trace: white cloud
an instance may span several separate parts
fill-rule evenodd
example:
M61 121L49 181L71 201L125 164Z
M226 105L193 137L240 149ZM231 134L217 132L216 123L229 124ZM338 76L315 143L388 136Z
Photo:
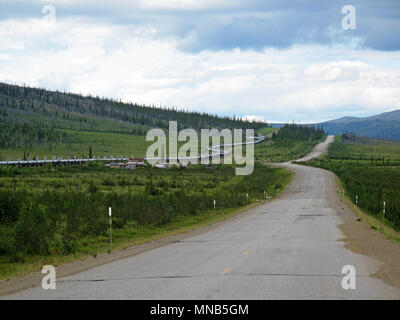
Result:
M220 8L231 7L234 5L234 1L220 0L167 0L169 1L161 0L154 0L150 1L146 0L139 0L139 7L146 9L167 9L190 10L200 10L214 8Z
M371 67L365 63L360 61L338 61L322 64L320 63L311 65L305 69L304 74L306 78L310 78L314 80L327 81L355 81L359 79L362 72L367 72Z
M251 122L253 121L257 121L261 122L266 121L266 118L262 116L252 115L247 115L241 118L247 120Z
M113 0L112 6L116 7L131 8L155 10L195 10L214 9L232 7L237 5L237 0ZM81 0L78 2L75 0L34 0L37 2L44 5L48 4L57 5L80 6L89 6L93 5L93 0ZM106 0L97 0L95 4L102 6L109 5L110 2Z
M44 29L40 19L18 20L5 20L0 22L0 79L55 89L66 89L73 92L118 98L134 102L194 109L213 113L237 115L254 119L311 121L345 115L364 115L381 112L400 105L399 52L379 52L312 45L296 46L286 50L243 51L239 49L219 51L203 51L199 53L185 53L179 50L180 40L172 38L157 39L158 29L148 26L110 25L82 18L58 18L55 31Z

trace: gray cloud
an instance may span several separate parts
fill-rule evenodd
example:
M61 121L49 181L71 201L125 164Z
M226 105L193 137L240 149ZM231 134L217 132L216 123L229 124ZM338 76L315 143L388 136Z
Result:
M55 2L58 17L82 16L107 23L154 26L158 31L157 36L161 38L173 38L180 41L180 49L191 52L198 52L204 50L222 50L235 48L261 50L265 48L285 48L300 44L318 44L329 45L342 43L347 45L356 43L362 47L385 51L400 50L400 38L397 33L400 28L400 5L398 0L352 0L348 2L338 1L302 0L303 1L277 0L262 1L258 0L247 1L227 1L227 6L207 6L195 9L186 7L158 8L142 8L138 2L120 1L115 5L110 5L109 1ZM41 16L40 10L45 1L4 1L0 11L0 19ZM355 6L357 15L357 29L343 32L341 25L342 14L341 9L346 3Z
M175 5L168 8L162 7L142 8L139 0L116 0L111 7L109 1L69 0L17 0L0 2L0 80L43 86L49 88L111 97L140 103L173 106L221 114L265 117L269 120L288 120L317 121L345 115L370 115L398 106L400 100L399 41L397 36L399 11L395 2L386 0L355 1L339 3L331 0L309 1L255 1L202 0L199 8L199 0L146 0L146 4ZM341 9L344 4L353 4L357 10L357 30L347 31L341 29ZM55 28L48 28L43 22L42 8L47 2L56 4L57 22Z

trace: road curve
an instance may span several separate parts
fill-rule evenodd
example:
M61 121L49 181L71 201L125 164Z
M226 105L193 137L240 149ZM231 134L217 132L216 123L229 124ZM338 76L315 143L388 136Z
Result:
M334 141L334 137L333 135L329 135L324 142L320 143L314 147L314 149L308 154L301 158L296 160L297 161L307 161L313 158L315 158L319 157L324 153L326 152L330 144Z
M283 166L295 171L296 177L281 198L259 206L205 233L127 258L100 266L81 273L58 280L56 290L30 289L5 297L9 299L228 299L400 299L399 290L374 277L381 263L366 256L355 254L345 248L340 229L343 214L335 204L336 193L332 174L324 170L288 163ZM356 270L356 290L344 290L341 284L344 276L341 272L344 265L353 265ZM324 152L333 137L328 137L327 142L317 146L311 154L302 159L308 159Z

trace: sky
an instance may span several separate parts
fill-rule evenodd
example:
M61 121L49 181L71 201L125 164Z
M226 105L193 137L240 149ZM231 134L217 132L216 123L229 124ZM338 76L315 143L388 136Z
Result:
M190 110L276 122L316 122L347 116L367 116L400 108L400 2L396 0L298 0L116 0L112 1L100 0L0 0L0 81L118 99L128 102ZM342 10L344 6L352 6L354 11Z

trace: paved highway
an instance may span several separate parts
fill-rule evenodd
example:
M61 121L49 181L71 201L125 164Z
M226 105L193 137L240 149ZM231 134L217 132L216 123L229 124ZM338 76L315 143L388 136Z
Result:
M344 247L344 243L340 239L344 237L338 226L342 222L343 214L335 204L336 195L334 190L333 175L323 170L286 163L282 165L295 171L296 177L285 194L280 198L257 207L205 233L127 258L100 266L81 273L57 280L57 290L45 290L38 288L29 289L7 297L11 299L387 299L398 299L400 295L399 290L374 277L381 263L366 256L355 254ZM341 272L344 265L353 265L356 269L356 290L344 290L341 284L344 276ZM333 137L329 137L327 142L318 146L308 158L320 155L326 148Z

